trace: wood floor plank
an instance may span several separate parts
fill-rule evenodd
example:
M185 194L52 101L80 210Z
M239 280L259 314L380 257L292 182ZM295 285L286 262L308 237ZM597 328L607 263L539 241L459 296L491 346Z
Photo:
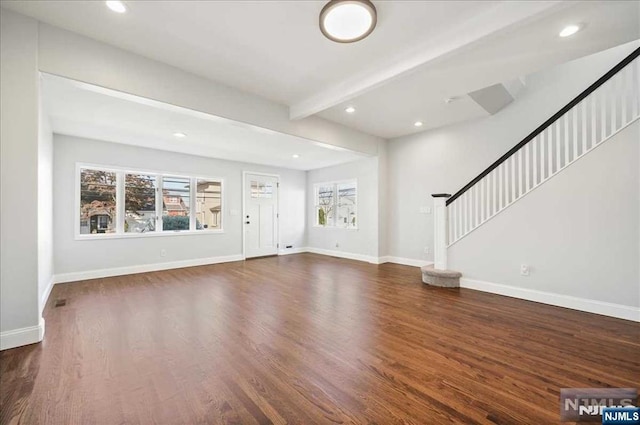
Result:
M55 285L45 310L47 332L43 343L0 352L0 424L382 424L559 424L559 392L563 387L636 387L640 381L640 324L470 290L435 288L422 284L419 269L392 264L376 265L310 254L294 255ZM53 307L56 299L66 299L66 306Z

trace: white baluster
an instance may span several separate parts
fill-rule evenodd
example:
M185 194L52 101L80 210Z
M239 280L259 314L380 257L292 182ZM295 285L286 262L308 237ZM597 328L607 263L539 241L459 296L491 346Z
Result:
M485 203L485 219L488 219L490 216L490 204L491 200L490 193L490 185L491 181L489 175L488 174L485 178L486 182L486 189L485 187L486 192L486 196L484 201Z
M588 136L587 131L587 108L588 104L586 99L585 99L581 102L582 114L582 150L581 155L584 155L586 153L587 149Z
M590 149L596 146L597 134L597 91L588 96L591 98L591 138Z
M566 166L569 162L570 137L569 128L569 116L570 112L568 111L564 116L563 124L564 130L564 162L558 161L561 166L557 167L559 172L560 168Z
M517 152L518 158L518 174L519 190L518 197L522 196L523 192L524 177L523 172L523 148L522 148Z
M547 172L545 176L545 180L551 176L553 171L553 126L550 126L547 133L548 139L548 148L547 146L548 157Z
M546 136L546 130L544 130L540 135L541 139L540 148L540 178L538 183L541 183L545 178L545 162L546 158L545 154Z
M478 183L474 187L474 214L475 218L474 223L474 228L479 226L478 225L480 224L479 207L480 193L480 188Z
M561 151L562 139L561 134L560 121L556 121L556 123L554 123L556 130L556 168L554 174L560 170L561 166Z
M617 129L617 122L616 124L617 119L618 99L618 80L620 76L619 74L613 77L609 81L611 92L610 91L611 103L611 120L610 133L608 134L613 134Z
M566 164L576 159L578 156L578 104L573 109L573 118L572 122L573 126L573 151L571 157L567 156Z
M499 172L499 210L503 209L504 203L504 163L503 163L498 166Z
M538 176L538 167L539 163L538 159L540 152L541 140L543 143L544 137L541 132L535 139L535 143L532 147L532 158L533 180L533 187L537 186Z
M621 71L622 77L622 84L621 95L622 99L621 118L621 126L627 125L627 112L629 97L630 88L629 85L629 72L630 66L628 66Z
M602 89L602 86L595 92L600 91L600 95L601 97L600 101L601 115L601 134L600 139L595 142L598 144L606 138L606 104L607 104L606 100L607 96L606 95L606 91Z
M492 215L497 213L499 209L498 202L497 189L497 185L498 173L497 169L494 169L492 173L493 175L493 182L492 186L493 196L493 203L494 207L493 208Z
M511 172L511 198L510 203L514 202L516 198L516 189L517 191L516 182L516 173L515 169L516 163L516 159L514 155L512 155L509 162L510 162Z
M469 206L468 197L469 191L468 191L463 194L464 202L464 214L463 212L464 220L464 224L463 228L464 230L464 234L467 234L469 231Z
M434 196L434 222L435 226L434 231L434 268L443 270L447 269L447 212L446 201L449 196Z
M537 141L537 137L530 142L525 146L525 180L526 178L525 191L527 192L531 189L530 166L531 149L533 148L533 144Z
M631 92L633 97L632 104L632 118L638 117L640 106L640 95L638 94L640 90L640 86L639 82L640 78L640 67L639 63L640 61L637 59L632 62L632 88Z

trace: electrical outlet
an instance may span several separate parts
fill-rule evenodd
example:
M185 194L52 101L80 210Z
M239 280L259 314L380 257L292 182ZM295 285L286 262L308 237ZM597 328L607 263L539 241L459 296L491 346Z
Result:
M419 208L419 212L422 214L431 214L431 207L427 206L422 206Z
M166 251L165 249L161 249L160 252L160 256L162 257L166 257Z
M429 251L429 247L424 247L424 251L423 249L424 254L427 254L428 256L430 249Z
M530 268L528 265L524 264L523 263L520 267L520 274L523 276L529 276L530 274Z

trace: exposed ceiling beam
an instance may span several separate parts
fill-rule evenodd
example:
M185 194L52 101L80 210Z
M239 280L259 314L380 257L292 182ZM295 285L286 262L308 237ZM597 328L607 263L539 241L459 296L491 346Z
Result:
M459 24L437 38L431 40L401 57L394 57L378 68L366 70L361 73L352 76L340 83L290 106L290 120L302 119L352 99L406 74L417 70L421 67L448 56L464 48L471 48L474 43L520 24L536 19L554 11L577 4L575 2L549 1L551 2L500 2L486 12L475 17L471 20Z

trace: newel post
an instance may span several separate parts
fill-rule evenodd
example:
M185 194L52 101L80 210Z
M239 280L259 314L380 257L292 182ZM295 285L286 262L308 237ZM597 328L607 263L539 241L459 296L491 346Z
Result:
M451 195L449 194L440 193L436 194L432 194L434 201L434 269L445 270L447 269L447 217L446 201Z

